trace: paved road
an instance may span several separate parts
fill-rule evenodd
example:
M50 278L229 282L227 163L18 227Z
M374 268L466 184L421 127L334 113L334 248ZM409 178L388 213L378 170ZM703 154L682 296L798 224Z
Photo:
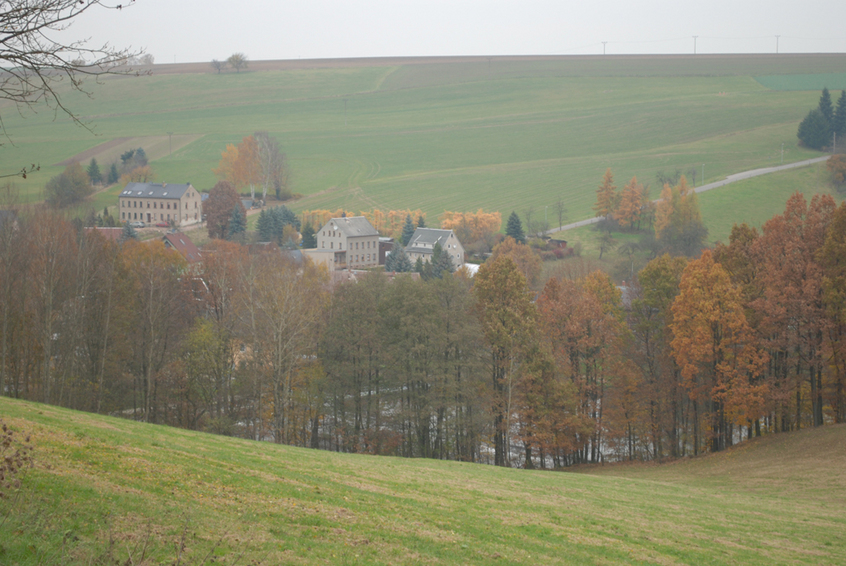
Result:
M827 160L830 156L825 156L783 165L752 170L730 175L723 180L703 185L694 189L697 194L735 182L775 172L802 167ZM565 225L560 228L550 229L544 233L551 234L597 223L604 219L601 217L594 217ZM658 202L659 198L652 202Z

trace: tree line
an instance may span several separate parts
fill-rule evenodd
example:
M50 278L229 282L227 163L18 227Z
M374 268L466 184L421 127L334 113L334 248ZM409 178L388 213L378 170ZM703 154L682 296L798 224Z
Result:
M665 255L652 260L629 287L618 288L607 275L573 260L568 275L540 282L540 258L526 246L506 237L473 279L464 272L422 279L371 272L355 282L330 287L327 272L278 252L251 253L237 242L214 240L203 250L203 263L190 271L181 256L161 243L113 242L78 228L47 209L24 215L0 228L0 390L6 395L151 422L329 450L435 458L541 468L624 459L660 459L720 450L750 436L846 421L846 207L819 195L810 204L798 193L760 230L736 225L729 242L694 259Z

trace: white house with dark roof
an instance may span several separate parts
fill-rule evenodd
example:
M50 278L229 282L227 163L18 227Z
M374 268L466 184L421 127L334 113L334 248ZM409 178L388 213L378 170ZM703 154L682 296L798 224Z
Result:
M443 251L449 254L455 269L461 268L464 264L465 253L464 249L452 230L448 230L425 228L417 228L405 249L406 253L413 264L419 257L424 261L432 261L435 245L439 243Z
M119 195L119 218L122 222L141 221L152 224L159 222L174 222L176 226L183 226L201 222L202 216L202 203L200 193L190 184L146 183L138 183L134 182L128 184Z
M332 218L317 231L317 250L334 250L334 269L357 269L378 266L379 244L378 246L379 235L377 231L364 216Z

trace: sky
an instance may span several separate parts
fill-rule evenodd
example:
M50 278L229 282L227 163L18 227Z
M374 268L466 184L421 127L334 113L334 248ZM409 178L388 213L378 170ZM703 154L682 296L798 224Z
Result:
M123 10L92 9L76 19L68 29L55 36L62 40L88 38L92 44L143 49L159 63L200 62L226 58L235 52L245 53L250 60L409 56L603 54L693 53L695 43L696 53L775 53L777 46L780 53L846 52L846 3L842 0L710 0L691 2L677 0L519 1L484 0L139 0Z

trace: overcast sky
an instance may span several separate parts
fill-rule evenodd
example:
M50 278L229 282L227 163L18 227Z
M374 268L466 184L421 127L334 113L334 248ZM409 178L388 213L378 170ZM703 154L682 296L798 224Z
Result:
M775 53L777 39L779 52L846 52L846 0L799 1L795 0L678 0L516 1L478 0L139 0L124 11L92 10L82 16L63 34L73 38L90 37L94 43L146 49L158 63L197 62L224 59L234 52L244 52L250 60L353 57L556 54L601 54L604 46L608 54L658 53L693 53L695 35L697 53Z

